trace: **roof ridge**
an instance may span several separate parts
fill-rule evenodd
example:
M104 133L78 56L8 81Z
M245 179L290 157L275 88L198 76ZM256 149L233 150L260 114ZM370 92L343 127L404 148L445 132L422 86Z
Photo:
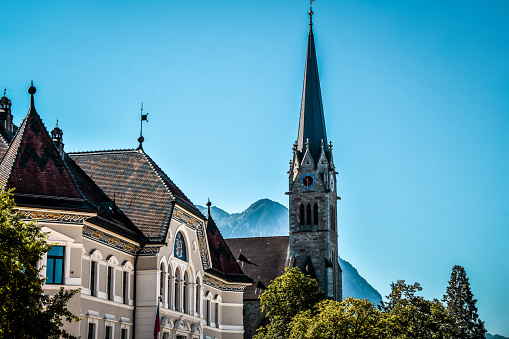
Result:
M155 164L155 163L148 154L146 154L142 148L140 149L136 149L135 151L142 154L145 158L156 175L160 180L174 201L176 201L177 200L173 193L172 193L170 188L157 170L158 169L171 181L169 178L160 167ZM171 182L176 186L175 183Z
M129 152L135 152L138 150L136 149L129 149L125 148L127 149L111 149L105 150L83 151L69 152L65 152L70 155L90 154L109 153Z
M13 175L13 168L19 156L19 152L21 145L21 141L23 138L25 132L28 119L28 115L30 114L32 107L30 107L29 111L25 117L17 132L5 153L0 161L0 186L7 187L8 183ZM17 147L14 155L13 159L5 160L11 150L11 147ZM12 160L9 170L3 169L4 161ZM9 174L7 178L3 178L5 172ZM14 145L17 143L17 146Z

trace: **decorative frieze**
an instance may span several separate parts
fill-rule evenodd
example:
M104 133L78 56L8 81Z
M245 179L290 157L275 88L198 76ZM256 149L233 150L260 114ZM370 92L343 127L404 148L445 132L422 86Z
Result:
M109 234L94 229L87 225L84 225L82 233L83 237L87 238L105 245L127 253L134 255L140 250L140 247L126 242L118 238L114 237ZM147 251L140 251L140 253L153 253L152 247Z
M205 230L204 222L193 217L181 209L177 207L175 207L172 217L174 220L185 225L195 231L197 235L201 258L202 264L204 270L210 267L210 262L207 253L208 253L205 238L206 237Z
M83 222L88 216L69 214L58 213L48 212L24 211L23 211L26 220L37 220L53 222L62 222L69 223L82 224Z
M228 283L209 275L205 275L203 280L204 284L221 290L224 291L233 291L242 292L246 286L242 284Z

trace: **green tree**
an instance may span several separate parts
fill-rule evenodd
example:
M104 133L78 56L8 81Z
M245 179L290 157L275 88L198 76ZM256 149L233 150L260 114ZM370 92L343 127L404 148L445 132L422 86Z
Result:
M398 280L397 283L391 283L391 292L388 297L388 302L383 303L382 309L386 313L387 321L386 325L387 337L402 339L419 338L444 338L457 337L457 333L453 318L447 311L443 304L437 299L430 301L420 296L414 294L422 290L419 283L415 283L412 285L406 285L404 280Z
M37 263L51 247L46 241L46 235L36 223L23 221L23 214L14 209L14 200L10 191L1 190L0 195L0 338L75 338L62 329L63 322L62 318L68 321L75 321L80 320L67 309L67 303L78 290L66 291L62 289L55 295L51 297L43 294L42 286L45 280L40 274Z
M286 268L284 274L274 279L268 287L260 297L260 302L261 308L267 320L266 325L261 326L257 331L254 339L271 338L288 338L290 331L290 323L295 315L313 308L316 303L322 300L325 296L323 292L319 289L317 281L305 275L297 268Z
M455 265L452 270L450 281L443 299L447 306L447 312L455 318L456 324L460 334L459 337L469 339L484 339L486 331L484 324L480 319L477 310L476 304L477 300L473 298L473 294L470 287L469 280L466 275L464 267L457 265Z
M291 326L290 339L367 339L387 338L386 333L386 325L385 314L378 309L375 308L374 304L366 300L348 298L342 301L325 300L317 304L315 314L310 310L300 313L294 317Z

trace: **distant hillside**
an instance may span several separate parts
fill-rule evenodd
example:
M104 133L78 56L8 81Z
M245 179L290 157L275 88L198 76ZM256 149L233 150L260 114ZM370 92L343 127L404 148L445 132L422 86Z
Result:
M215 206L211 207L211 214L223 237L228 238L260 237L265 236L283 236L288 235L288 229L289 225L288 216L288 209L284 206L278 203L268 199L261 199L252 204L244 212L231 214ZM381 294L367 282L349 262L339 258L341 267L343 271L343 297L367 298L371 301L377 303L382 300ZM205 215L207 215L207 208L197 205L198 209Z
M211 207L211 214L216 224L219 228L224 238L254 237L288 235L288 209L280 203L267 199L261 199L250 205L245 211L238 213L230 214L215 206ZM197 205L198 209L205 215L207 215L207 207Z
M503 336L496 334L498 335L491 335L490 333L486 333L486 339L509 339L509 338Z

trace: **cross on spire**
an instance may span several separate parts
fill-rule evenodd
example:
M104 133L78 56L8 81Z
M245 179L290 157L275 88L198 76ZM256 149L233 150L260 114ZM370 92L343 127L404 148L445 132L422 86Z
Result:
M313 12L312 9L312 3L316 0L310 0L310 8L309 12L310 20L309 26L310 24L310 30L312 30L312 24L313 26L312 19Z

